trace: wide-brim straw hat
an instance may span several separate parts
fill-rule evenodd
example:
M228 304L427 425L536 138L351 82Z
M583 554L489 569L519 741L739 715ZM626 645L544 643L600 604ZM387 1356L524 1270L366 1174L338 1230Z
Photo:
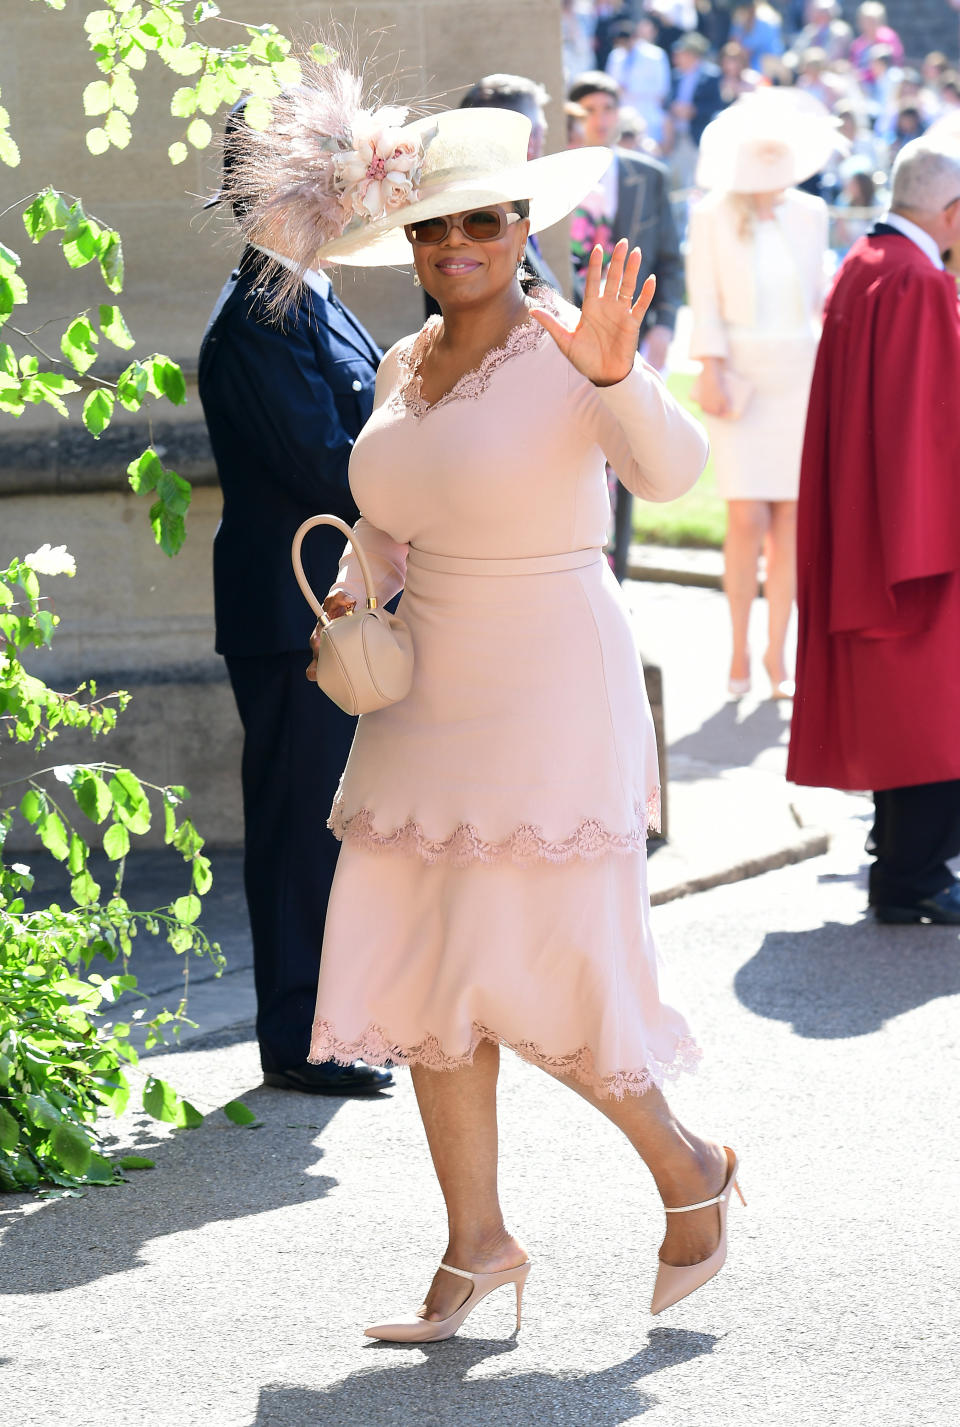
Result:
M812 96L796 89L770 89L743 96L709 123L702 133L696 177L698 187L736 193L760 193L780 191L797 185L824 169L834 152L845 147L827 108Z
M470 108L443 112L404 126L401 133L426 143L416 200L323 245L317 256L324 261L367 266L386 266L413 262L413 252L403 230L407 224L490 205L529 200L531 232L536 233L565 218L598 184L613 158L610 149L595 147L570 150L530 161L526 158L531 120L515 111Z

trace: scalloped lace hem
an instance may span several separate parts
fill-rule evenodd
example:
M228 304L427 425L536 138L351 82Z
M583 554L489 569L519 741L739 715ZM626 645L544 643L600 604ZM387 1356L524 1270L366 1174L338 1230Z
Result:
M551 1055L531 1041L512 1042L481 1023L473 1023L470 1047L459 1055L446 1052L437 1037L429 1033L415 1046L396 1045L381 1027L371 1023L355 1041L344 1042L335 1035L332 1024L324 1018L314 1023L309 1060L313 1063L335 1062L346 1066L360 1059L369 1064L419 1065L436 1071L452 1071L471 1064L478 1045L485 1040L510 1048L521 1058L560 1078L571 1077L586 1085L599 1095L622 1100L626 1094L640 1095L684 1073L697 1070L703 1052L691 1037L679 1041L673 1060L667 1064L655 1061L636 1069L622 1069L603 1076L597 1071L593 1051L587 1045L567 1054Z
M547 839L538 825L521 824L502 841L494 842L483 839L474 824L462 823L445 839L430 839L419 824L411 819L389 833L381 833L374 827L374 815L367 807L346 818L340 804L335 804L327 825L336 837L371 851L396 851L418 857L429 863L446 862L456 866L465 866L476 861L491 864L507 862L522 865L544 861L560 865L574 859L591 860L612 852L621 853L645 849L647 836L660 830L660 789L655 787L648 795L645 805L635 805L636 826L625 834L613 834L597 819L584 819L567 839Z

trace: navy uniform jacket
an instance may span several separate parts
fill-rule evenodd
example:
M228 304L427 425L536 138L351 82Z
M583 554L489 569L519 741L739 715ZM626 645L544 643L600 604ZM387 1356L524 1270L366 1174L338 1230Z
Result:
M226 655L262 655L306 650L316 620L295 582L290 559L291 542L298 525L312 514L332 513L353 524L358 513L348 487L347 470L353 443L372 410L376 370L381 354L371 337L332 294L327 301L305 286L297 309L279 326L266 320L258 304L262 267L255 250L248 249L221 293L202 343L199 361L199 390L223 493L223 516L214 541L214 584L217 652ZM335 529L312 530L303 547L304 568L320 599L333 582L344 539Z

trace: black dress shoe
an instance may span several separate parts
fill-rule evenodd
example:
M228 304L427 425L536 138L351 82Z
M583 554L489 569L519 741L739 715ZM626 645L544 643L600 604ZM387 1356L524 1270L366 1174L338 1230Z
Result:
M937 924L960 925L960 882L953 882L950 886L931 896L908 905L875 904L872 909L878 922L890 924L913 924L925 921Z
M393 1084L393 1077L390 1071L368 1065L360 1060L345 1067L329 1060L321 1064L306 1063L283 1071L264 1072L264 1084L272 1087L299 1091L303 1093L348 1096L369 1094L383 1090Z

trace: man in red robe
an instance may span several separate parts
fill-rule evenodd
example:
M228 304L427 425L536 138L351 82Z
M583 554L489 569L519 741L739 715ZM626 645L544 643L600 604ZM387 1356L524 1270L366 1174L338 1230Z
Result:
M890 214L852 248L830 293L809 405L799 497L798 562L799 639L796 698L787 775L795 783L874 792L876 817L867 849L876 859L870 869L869 900L878 921L960 923L960 885L946 864L960 853L960 316L954 272L960 270L960 141L919 140L904 147L893 169Z

